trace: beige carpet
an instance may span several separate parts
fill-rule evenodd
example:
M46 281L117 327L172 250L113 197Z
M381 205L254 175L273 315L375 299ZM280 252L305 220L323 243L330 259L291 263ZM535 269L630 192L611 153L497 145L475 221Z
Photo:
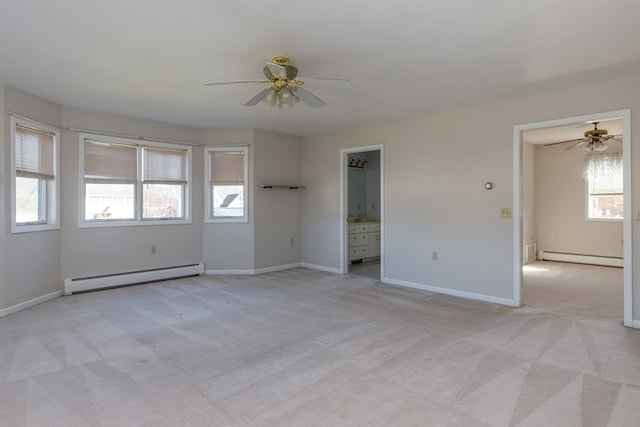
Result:
M622 322L624 313L623 286L623 268L557 262L537 261L524 266L523 273L522 301L525 305L542 309L552 312L607 319L613 321Z
M581 316L529 306L517 309L383 285L371 279L352 275L340 276L302 268L256 276L197 277L60 298L0 319L0 425L11 426L433 426L625 426L640 425L640 331L627 329L606 318Z

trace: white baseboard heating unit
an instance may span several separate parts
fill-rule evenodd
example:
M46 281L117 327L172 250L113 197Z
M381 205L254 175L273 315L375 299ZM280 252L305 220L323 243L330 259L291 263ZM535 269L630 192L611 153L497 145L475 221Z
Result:
M526 264L534 262L536 259L536 244L534 243L528 243L524 245L523 258L523 263Z
M78 292L83 292L100 289L150 282L175 278L192 276L204 274L204 263L193 264L153 269L115 274L67 279L64 280L64 295L68 295Z
M538 259L543 260L574 263L597 265L615 267L623 267L623 258L599 256L574 254L553 252L549 252L540 250L538 254Z

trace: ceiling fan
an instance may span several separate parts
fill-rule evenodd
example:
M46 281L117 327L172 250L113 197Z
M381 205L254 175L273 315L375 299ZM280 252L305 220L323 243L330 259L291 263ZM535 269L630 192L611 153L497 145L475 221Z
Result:
M278 108L285 106L291 107L301 100L307 104L314 108L323 108L326 104L324 101L300 86L306 83L321 84L325 86L340 88L351 87L351 81L344 79L322 78L308 78L302 79L297 77L298 69L294 66L289 64L289 59L285 57L279 56L273 58L271 62L267 62L263 69L266 79L256 80L246 80L211 82L205 83L206 86L251 83L269 83L269 86L263 89L243 105L248 106L254 106L263 101L271 106Z
M605 142L610 141L618 143L623 142L618 138L623 135L608 135L608 131L605 129L598 129L597 125L601 122L592 122L595 128L584 132L584 138L581 138L563 141L547 144L544 146L551 146L568 143L574 143L566 148L568 150L582 145L585 151L604 151L609 147Z

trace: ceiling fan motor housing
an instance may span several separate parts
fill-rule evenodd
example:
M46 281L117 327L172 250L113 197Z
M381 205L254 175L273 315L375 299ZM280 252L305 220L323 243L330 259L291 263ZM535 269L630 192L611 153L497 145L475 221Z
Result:
M585 131L584 135L586 136L584 137L595 139L599 139L608 134L608 131L604 129L595 129L593 130Z

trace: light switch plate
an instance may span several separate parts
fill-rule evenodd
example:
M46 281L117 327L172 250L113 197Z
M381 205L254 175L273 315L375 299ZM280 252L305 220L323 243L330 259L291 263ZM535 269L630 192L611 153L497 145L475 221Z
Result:
M500 211L500 218L511 218L511 209L509 208L501 208Z

